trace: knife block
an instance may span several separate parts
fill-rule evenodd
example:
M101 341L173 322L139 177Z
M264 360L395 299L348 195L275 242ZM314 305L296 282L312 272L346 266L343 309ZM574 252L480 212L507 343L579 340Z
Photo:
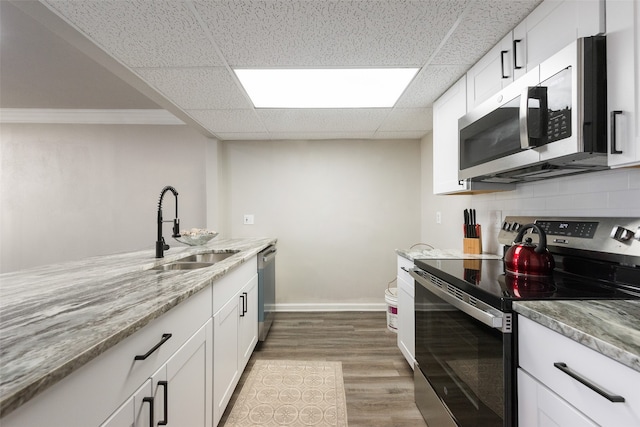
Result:
M481 228L478 224L477 228L478 236L477 238L463 238L463 253L468 254L482 254Z

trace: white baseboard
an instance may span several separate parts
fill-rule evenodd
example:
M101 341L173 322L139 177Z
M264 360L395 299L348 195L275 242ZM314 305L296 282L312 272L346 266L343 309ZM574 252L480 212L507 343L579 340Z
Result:
M367 303L359 304L355 303L351 304L345 303L283 303L285 304L277 303L275 310L277 312L316 312L325 311L329 312L342 311L386 311L388 306L384 303Z

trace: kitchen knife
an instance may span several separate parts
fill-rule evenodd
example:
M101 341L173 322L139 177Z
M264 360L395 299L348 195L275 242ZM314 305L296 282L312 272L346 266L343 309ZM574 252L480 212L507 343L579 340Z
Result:
M469 227L470 221L469 216L469 212L466 208L464 211L464 236L465 238L469 237L469 235L470 225Z
M470 213L470 237L475 238L477 237L476 232L475 234L476 226L475 228L476 222L476 210L471 208Z

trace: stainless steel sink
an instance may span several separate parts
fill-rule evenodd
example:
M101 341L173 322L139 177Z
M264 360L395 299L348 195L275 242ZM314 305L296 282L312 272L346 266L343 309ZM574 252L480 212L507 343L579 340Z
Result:
M210 263L214 263L222 261L226 259L231 256L235 255L238 251L233 252L217 253L206 253L188 256L184 258L179 259L178 262L189 262Z
M212 262L185 262L178 261L156 266L150 270L159 270L163 271L176 270L191 270L205 268L215 264Z

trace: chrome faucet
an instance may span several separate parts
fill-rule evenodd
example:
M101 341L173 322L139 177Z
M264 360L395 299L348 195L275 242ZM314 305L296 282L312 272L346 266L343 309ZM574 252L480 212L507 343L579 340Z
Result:
M171 247L166 244L163 236L162 235L162 226L163 222L173 222L173 232L172 237L181 237L179 233L178 203L178 193L173 186L165 186L161 192L158 204L157 223L156 258L162 258L164 255L164 251L169 249ZM175 207L176 209L174 221L163 221L162 210L162 201L164 196L167 191L171 191L175 197Z

